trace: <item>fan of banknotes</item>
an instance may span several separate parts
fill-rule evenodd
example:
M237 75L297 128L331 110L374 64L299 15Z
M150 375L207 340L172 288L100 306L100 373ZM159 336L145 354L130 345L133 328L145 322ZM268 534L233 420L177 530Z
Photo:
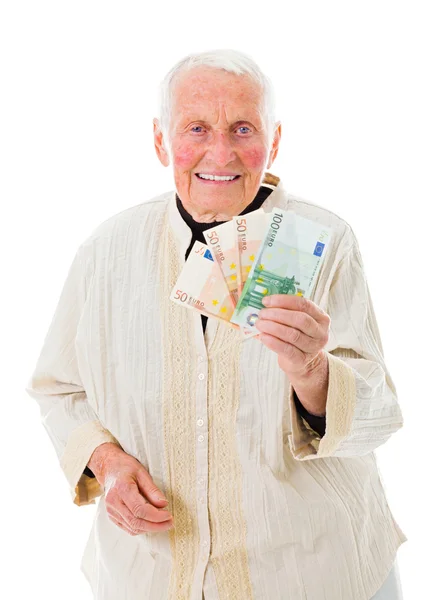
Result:
M322 224L305 218L292 211L286 211L276 208L267 214L262 208L242 216L242 215L204 232L206 244L196 241L171 293L170 299L187 308L196 310L207 316L216 318L240 330L243 337L251 337L260 333L255 327L259 311L265 306L261 303L265 296L275 294L299 295L309 298L315 283L331 237L331 229Z

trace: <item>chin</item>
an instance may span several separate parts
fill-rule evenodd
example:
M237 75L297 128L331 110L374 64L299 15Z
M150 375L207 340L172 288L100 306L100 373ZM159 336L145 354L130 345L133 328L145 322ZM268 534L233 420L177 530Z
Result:
M226 197L221 199L219 198L214 198L211 194L210 196L199 198L194 198L193 205L197 207L198 210L203 210L204 212L225 213L233 208L240 203L240 198L236 196L232 202L231 198Z

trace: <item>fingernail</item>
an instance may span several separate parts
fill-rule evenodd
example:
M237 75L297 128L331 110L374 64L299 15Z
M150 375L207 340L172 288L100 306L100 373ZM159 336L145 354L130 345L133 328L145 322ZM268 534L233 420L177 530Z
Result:
M158 497L158 500L162 501L166 503L168 503L168 500L166 498L162 497Z
M270 303L270 298L266 296L262 299L262 303L266 306L268 306Z

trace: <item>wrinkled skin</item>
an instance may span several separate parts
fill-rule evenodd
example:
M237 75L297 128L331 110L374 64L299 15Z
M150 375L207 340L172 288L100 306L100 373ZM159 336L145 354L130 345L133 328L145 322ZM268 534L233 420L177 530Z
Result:
M97 447L92 455L88 465L105 491L105 500L107 512L111 521L132 536L148 533L163 532L167 531L173 526L173 518L169 511L162 509L167 503L163 494L154 483L152 478L142 464L115 444L105 443Z
M262 87L248 75L238 75L217 69L201 66L178 75L174 83L172 112L167 141L163 136L162 126L158 119L154 119L154 144L159 161L166 167L171 164L177 192L185 209L198 222L226 221L241 213L252 201L258 192L266 169L270 168L277 154L281 136L281 123L275 122L273 132L273 139L269 140L268 121L264 112ZM230 175L237 175L238 179L229 184L207 183L197 177L198 173Z

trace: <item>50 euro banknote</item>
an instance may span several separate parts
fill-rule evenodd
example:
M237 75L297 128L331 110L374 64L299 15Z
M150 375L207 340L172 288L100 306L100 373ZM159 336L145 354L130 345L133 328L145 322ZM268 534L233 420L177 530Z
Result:
M195 309L207 316L212 316L225 321L229 323L234 310L234 304L218 263L214 260L210 249L203 243L196 241L170 294L170 300L187 308ZM232 327L239 327L233 323Z
M284 211L275 208L268 216L268 224L253 265L250 270L240 298L231 318L231 322L237 324L254 332L259 333L255 326L259 311L265 306L261 302L265 296L275 294L288 294L309 297L319 274L320 268L330 241L332 232L328 227L300 216L293 211Z
M234 228L237 242L238 258L236 262L237 270L237 276L238 296L240 297L244 286L248 278L250 270L255 261L256 255L261 245L268 222L268 215L261 208L250 213L233 217Z
M231 220L204 232L204 236L209 247L213 255L214 260L218 264L227 285L234 307L235 307L239 299L238 288L237 274L239 270L239 254L234 233L233 221Z

